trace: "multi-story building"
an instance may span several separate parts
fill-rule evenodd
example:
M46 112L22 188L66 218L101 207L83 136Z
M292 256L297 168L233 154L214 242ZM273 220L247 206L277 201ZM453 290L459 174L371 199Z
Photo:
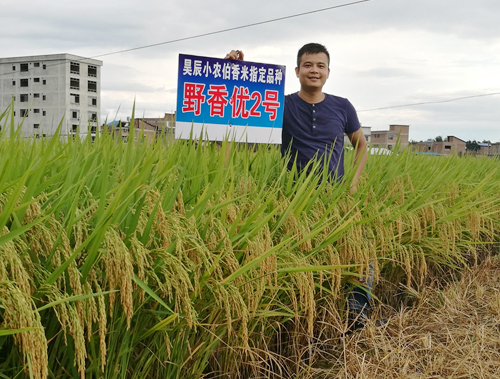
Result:
M61 136L75 135L79 132L82 137L89 132L93 133L97 132L98 118L100 114L101 61L68 54L45 55L5 58L0 58L0 114L13 104L14 122L15 127L21 125L21 134L25 136L52 136L61 124Z
M399 149L402 150L408 146L409 142L409 125L389 125L390 129L387 131L371 131L371 146L375 148L386 148L390 150L395 149L397 142L399 145Z

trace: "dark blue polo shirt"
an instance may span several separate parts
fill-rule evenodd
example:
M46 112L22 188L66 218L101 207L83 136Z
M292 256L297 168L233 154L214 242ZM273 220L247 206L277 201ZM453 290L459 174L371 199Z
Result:
M285 103L283 120L281 152L284 157L290 147L291 157L287 167L291 169L296 156L298 169L305 167L309 161L317 156L317 158L323 160L325 156L329 159L328 168L331 178L341 179L344 174L344 154L343 150L344 140L344 133L352 133L358 130L360 126L355 109L347 99L327 94L322 102L315 104L308 103L300 98L298 93L285 96Z

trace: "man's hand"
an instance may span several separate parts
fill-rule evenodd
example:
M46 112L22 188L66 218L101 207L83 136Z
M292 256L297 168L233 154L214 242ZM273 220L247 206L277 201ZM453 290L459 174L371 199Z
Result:
M244 60L244 55L242 51L238 50L231 50L225 57L225 59L239 60L242 61Z

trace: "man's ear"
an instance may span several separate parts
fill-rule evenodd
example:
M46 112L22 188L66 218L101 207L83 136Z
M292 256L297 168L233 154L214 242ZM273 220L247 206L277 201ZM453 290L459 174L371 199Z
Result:
M296 67L295 70L296 75L298 78L299 74L299 67Z

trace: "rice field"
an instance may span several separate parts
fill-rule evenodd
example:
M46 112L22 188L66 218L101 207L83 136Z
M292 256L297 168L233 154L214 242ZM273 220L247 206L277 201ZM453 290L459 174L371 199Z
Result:
M65 139L58 135L48 139L33 140L20 137L11 125L8 111L0 117L3 132L10 127L10 139L0 133L0 378L220 378L313 377L315 361L321 357L323 344L343 334L337 325L345 325L345 296L373 264L376 280L385 283L377 293L383 302L390 302L404 288L417 290L433 280L452 277L483 260L498 242L500 230L500 175L498 159L467 157L432 157L405 153L370 157L357 193L349 194L349 184L329 184L315 162L310 175L287 171L275 146L261 146L252 150L245 146L188 141L125 144L105 131L94 140ZM346 152L346 167L353 162L353 154ZM354 171L346 170L346 183Z

